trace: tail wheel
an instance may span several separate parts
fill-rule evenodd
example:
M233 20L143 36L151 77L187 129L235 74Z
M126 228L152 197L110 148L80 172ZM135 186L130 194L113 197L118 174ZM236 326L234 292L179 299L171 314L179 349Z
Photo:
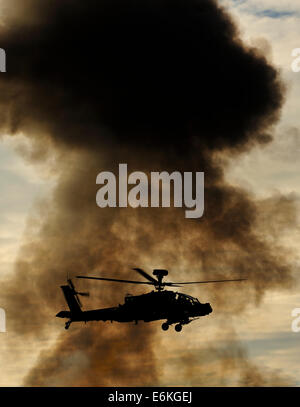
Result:
M177 324L176 326L175 324L175 329L178 333L179 332L182 330L182 325L181 324Z
M65 328L66 330L69 329L71 323L69 320L67 323L66 321Z
M169 328L169 324L166 322L162 324L162 330L167 331Z

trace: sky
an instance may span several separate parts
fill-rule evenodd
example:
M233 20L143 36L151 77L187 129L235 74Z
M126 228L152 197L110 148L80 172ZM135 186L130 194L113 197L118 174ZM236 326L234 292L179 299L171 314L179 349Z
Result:
M229 176L231 181L247 187L258 196L264 197L276 194L292 195L298 199L300 191L300 162L299 158L300 126L299 110L300 106L300 74L292 72L291 65L292 59L291 54L293 49L299 48L300 38L300 3L295 1L287 1L283 2L272 0L254 1L223 1L237 18L244 38L251 42L258 38L265 38L270 45L272 60L281 70L288 87L288 93L281 120L276 129L274 141L263 150L253 150L246 156L232 162ZM296 289L295 293L280 294L274 293L268 295L259 311L259 318L255 321L243 320L241 332L247 343L247 347L253 358L268 367L274 367L292 376L295 380L295 384L299 386L299 375L298 334L290 331L291 309L299 307L300 297ZM288 232L282 240L297 251L299 246L299 231ZM248 331L251 326L255 326L255 333Z
M287 86L287 94L281 118L275 130L273 142L262 148L254 147L249 153L230 158L225 177L229 183L243 187L258 199L267 199L273 196L294 200L300 210L300 114L300 74L292 71L292 50L300 47L300 3L294 0L283 2L279 0L224 0L219 2L228 9L235 19L244 41L261 49L280 71ZM35 205L45 197L52 193L56 180L52 172L44 166L27 161L23 152L31 148L29 141L21 135L13 137L7 135L0 138L0 270L0 284L14 273L14 265L20 246L26 235L28 218ZM267 375L278 374L294 385L300 386L300 355L298 351L300 334L291 331L292 317L292 309L300 307L299 287L295 285L292 289L267 292L262 302L256 307L250 307L244 312L236 317L228 315L235 329L235 334L243 346L242 352L247 352L249 362L263 370ZM228 367L228 379L222 382L214 373L220 352L226 355L226 346L233 340L232 333L226 325L222 331L222 322L217 315L212 315L199 321L200 336L195 336L195 327L188 325L181 336L174 332L169 332L169 340L157 324L160 347L156 351L156 357L163 359L160 385L237 385L239 379L230 374ZM63 328L61 321L53 319L50 332L37 340L31 339L21 345L14 334L9 331L9 325L6 333L0 333L0 386L21 386L25 377L42 353L52 346ZM203 353L210 346L216 349L215 358L206 361L206 372L210 380L204 383L198 382L202 372L201 362L190 375L190 382L187 382L187 373L179 369L183 358L199 358L199 342ZM291 251L295 264L300 264L297 252L300 241L300 229L294 225L281 231L280 238L282 245ZM200 297L202 302L214 302L210 292L193 288L191 294ZM172 355L170 349L170 337L176 352ZM63 307L63 298L57 308ZM8 344L10 352L6 353ZM201 335L202 329L206 334Z

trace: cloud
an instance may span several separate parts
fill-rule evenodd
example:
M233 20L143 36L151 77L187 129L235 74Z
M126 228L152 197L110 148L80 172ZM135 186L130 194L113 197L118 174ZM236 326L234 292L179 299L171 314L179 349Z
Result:
M298 3L292 0L288 0L284 2L277 0L241 0L237 1L231 0L221 0L220 3L224 4L232 9L237 9L241 12L249 14L254 14L258 16L268 16L272 18L283 18L300 13L300 7Z

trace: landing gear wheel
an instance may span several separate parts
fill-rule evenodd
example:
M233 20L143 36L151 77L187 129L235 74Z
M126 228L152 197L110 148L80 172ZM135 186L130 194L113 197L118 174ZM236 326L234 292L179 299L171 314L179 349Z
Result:
M182 330L182 325L181 324L177 324L176 326L175 324L175 329L178 333L179 332Z
M69 329L71 323L69 320L67 323L66 321L65 328L66 330Z
M162 330L166 331L167 330L169 329L169 324L166 322L162 324Z

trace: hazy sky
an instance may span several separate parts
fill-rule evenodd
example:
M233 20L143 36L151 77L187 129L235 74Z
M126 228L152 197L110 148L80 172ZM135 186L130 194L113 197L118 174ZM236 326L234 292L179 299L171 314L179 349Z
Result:
M245 155L231 161L227 173L227 178L234 184L241 185L260 198L283 194L296 200L300 198L300 74L291 71L292 53L293 48L300 48L300 3L295 0L286 1L276 0L225 0L221 1L235 17L244 40L263 49L265 53L280 70L288 88L287 98L281 120L276 129L273 142L262 149L255 148ZM291 313L294 308L300 308L300 296L296 287L291 292L269 292L258 309L250 309L237 318L233 318L236 333L246 348L251 362L264 369L277 372L291 379L296 385L300 386L300 360L299 347L300 333L291 332L292 317ZM0 267L1 271L0 282L13 272L13 264L25 229L27 216L36 200L51 192L55 180L43 169L25 162L18 152L29 142L21 136L12 138L7 136L0 139ZM21 385L23 378L38 356L40 351L47 348L63 328L62 321L54 319L51 337L22 344L22 349L18 348L18 343L10 332L0 333L0 385L5 386ZM168 333L174 338L174 346L180 353L180 349L191 355L197 350L199 342L214 344L218 349L226 348L226 342L230 336L230 332L224 332L222 339L217 339L216 326L221 324L217 315L200 321L200 331L205 329L205 337L195 339L193 327L187 326L181 336L173 332ZM169 359L162 371L162 385L183 385L177 359L168 353L168 341L164 338L165 332L158 332L162 343L158 352ZM298 261L296 250L300 243L300 233L296 227L291 230L282 231L282 243L294 250L293 257ZM213 378L215 360L207 361L207 369L212 372L211 386L220 384L217 378ZM13 354L5 354L7 343L13 344L16 343ZM201 289L201 301L210 301L205 291ZM192 293L200 297L195 289ZM234 377L231 384L236 384Z

